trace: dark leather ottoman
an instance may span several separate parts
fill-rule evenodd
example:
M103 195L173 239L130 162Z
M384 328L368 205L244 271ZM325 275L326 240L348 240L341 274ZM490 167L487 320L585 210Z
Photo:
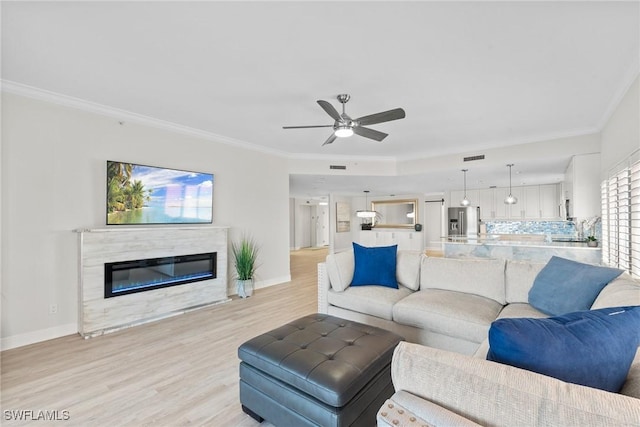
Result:
M240 360L240 400L244 411L259 421L267 420L277 426L374 426L376 422L376 412L393 393L390 370L390 365L393 351L402 338L394 333L375 327L323 314L316 314L304 317L247 341L239 347L238 353Z

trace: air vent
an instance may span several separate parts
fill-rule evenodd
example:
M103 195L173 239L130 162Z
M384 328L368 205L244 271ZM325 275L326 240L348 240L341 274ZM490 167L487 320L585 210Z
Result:
M346 170L346 165L330 165L330 169L333 170Z
M478 155L476 156L464 157L464 162L472 161L481 160L485 159L485 156L483 155Z

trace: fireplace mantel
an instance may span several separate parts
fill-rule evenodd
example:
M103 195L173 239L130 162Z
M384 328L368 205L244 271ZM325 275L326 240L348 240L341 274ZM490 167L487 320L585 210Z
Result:
M80 229L76 230L79 237L79 312L78 316L79 332L83 337L89 337L178 314L200 307L227 301L228 227L214 226L175 226L173 227L125 227ZM150 290L145 292L123 295L116 298L104 298L104 264L109 263L151 258L196 254L205 252L217 252L217 278L176 286Z

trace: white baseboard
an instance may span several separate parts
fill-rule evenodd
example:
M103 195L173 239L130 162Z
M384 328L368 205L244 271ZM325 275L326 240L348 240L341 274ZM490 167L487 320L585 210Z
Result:
M291 275L287 275L279 278L275 278L265 281L260 281L255 284L255 289L259 289L264 288L275 285L284 283L292 281L291 280Z
M64 336L78 333L78 324L72 323L26 333L2 338L0 338L0 351L8 350L14 348L20 347ZM255 289L260 289L292 281L291 280L291 274L277 278L273 278L265 281L260 281L255 284Z
M283 276L279 278L274 278L269 280L263 281L256 281L254 284L254 289L260 289L265 288L276 285L286 283L291 281L291 275L286 275L288 276ZM228 295L237 295L235 284L235 280L233 280L231 285L228 289Z
M2 351L24 346L35 343L78 333L78 325L75 323L72 323L26 333L0 338L0 350Z

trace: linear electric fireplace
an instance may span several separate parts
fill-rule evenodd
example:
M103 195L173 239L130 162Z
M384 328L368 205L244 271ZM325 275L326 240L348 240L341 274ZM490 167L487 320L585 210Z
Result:
M212 279L216 278L216 252L208 253L174 256L119 262L105 263L104 297L108 298L156 289Z

